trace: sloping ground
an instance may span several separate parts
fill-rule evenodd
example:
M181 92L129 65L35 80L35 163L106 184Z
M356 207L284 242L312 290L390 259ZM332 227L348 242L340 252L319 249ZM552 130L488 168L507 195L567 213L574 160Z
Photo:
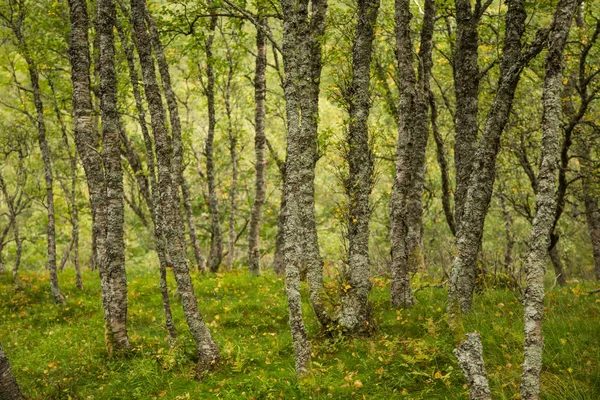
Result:
M340 337L327 338L321 337L309 306L304 308L313 347L313 375L299 383L295 376L283 281L271 275L253 279L244 273L197 275L194 279L202 310L222 351L222 364L201 382L193 381L194 351L177 299L172 302L180 336L174 349L169 349L163 324L157 272L132 269L129 273L129 330L134 349L123 359L106 360L102 313L100 305L99 280L93 271L84 274L85 291L75 289L73 272L67 271L60 276L68 304L62 308L52 304L46 274L28 273L23 276L24 289L16 293L8 275L0 277L0 338L13 366L13 371L26 395L34 399L174 399L255 398L311 399L344 398L375 399L468 399L464 380L452 353L455 342L444 321L445 289L427 288L416 293L418 304L410 311L394 311L387 302L387 280L374 280L373 309L376 332L372 337L344 340ZM569 287L552 289L547 296L547 316L544 327L546 342L542 382L545 399L600 399L600 294L587 295L594 285L572 282ZM522 353L522 307L514 292L497 288L477 297L475 311L465 322L466 331L480 331L484 344L484 355L494 399L517 399Z

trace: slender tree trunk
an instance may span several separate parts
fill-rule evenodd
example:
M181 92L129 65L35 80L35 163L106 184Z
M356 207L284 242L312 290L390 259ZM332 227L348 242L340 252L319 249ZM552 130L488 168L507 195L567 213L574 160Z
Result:
M106 270L110 293L108 297L110 312L105 315L107 326L106 334L109 353L122 351L129 347L129 340L127 330L127 280L125 266L124 227L123 175L120 150L121 138L120 132L121 126L120 119L117 108L117 77L115 67L115 56L114 27L116 23L116 8L113 0L97 0L97 29L99 37L99 63L102 129L102 144L104 152L104 159L106 194L106 244L105 259L100 261Z
M347 140L347 158L349 165L349 174L344 183L346 193L348 197L348 219L346 223L348 231L348 269L345 275L345 280L350 287L344 287L341 298L341 308L339 318L340 325L351 334L369 330L369 312L368 295L371 288L370 277L369 238L369 225L371 213L370 195L373 187L373 155L370 147L368 121L370 106L370 69L373 46L374 32L379 6L379 0L358 0L358 16L352 54L352 82L347 94L349 102L349 124Z
M588 230L590 236L592 248L594 265L594 273L596 281L600 281L600 209L598 206L597 197L593 195L596 191L597 186L592 173L593 167L590 162L590 143L585 143L582 147L579 162L581 166L582 180L582 193L585 209L585 213Z
M168 258L162 225L158 220L160 216L159 208L159 191L157 183L153 141L149 133L146 121L146 113L139 84L139 76L135 64L134 48L129 43L121 25L117 23L117 30L126 55L130 79L132 86L140 126L146 150L146 163L148 172L149 182L147 181L142 168L141 162L131 162L136 156L132 149L127 152L132 154L127 157L137 179L139 186L151 215L153 223L154 242L159 260L159 270L160 280L159 284L165 317L165 326L167 330L169 343L174 344L177 333L173 320L167 282L167 274ZM126 8L122 1L119 1L121 11L125 14ZM124 143L128 142L127 135L123 135ZM126 149L130 147L125 145Z
M0 346L0 398L4 400L20 400L24 398L16 381L12 374L10 364L8 359L1 345Z
M430 115L433 135L436 146L436 155L440 171L442 186L442 202L445 218L451 233L456 237L456 229L455 216L452 209L451 198L452 200L451 186L449 174L449 169L444 148L444 142L440 133L437 120L438 113L437 110L437 106L433 92L430 89L429 94Z
M0 234L0 273L4 273L4 268L1 256L2 251L5 244L5 239L11 227L13 228L13 235L16 245L16 252L15 261L12 274L14 283L18 286L19 282L18 277L18 270L19 268L22 250L22 240L19 234L19 228L17 222L17 215L18 215L15 202L18 194L10 197L6 183L2 174L0 172L0 190L1 190L9 210L9 220L8 222Z
M453 62L453 70L456 105L456 111L454 119L455 133L454 159L456 175L456 189L454 194L456 227L460 229L469 182L473 167L473 162L477 148L478 134L478 125L477 120L480 73L478 65L478 50L479 44L478 27L481 16L485 10L480 9L482 2L477 2L473 10L471 0L455 0L456 14L456 44Z
M522 0L516 0L509 3L505 19L506 31L499 80L495 99L486 120L485 127L475 157L462 218L459 224L457 243L457 255L453 263L449 286L449 297L448 310L452 316L458 316L460 312L470 312L476 276L476 261L481 243L485 218L491 199L496 171L496 160L499 149L499 142L510 112L514 95L522 70L529 61L541 51L547 38L547 31L541 31L526 51L522 52L521 38L525 30L526 11Z
M506 241L506 245L504 255L504 268L505 272L509 272L512 265L512 256L514 244L514 239L512 234L513 226L513 219L510 211L507 206L504 193L500 193L499 195L504 223L505 235Z
M55 212L54 207L53 180L53 175L51 157L50 151L46 136L46 128L41 90L39 82L39 73L36 63L30 54L28 46L23 35L19 24L14 24L12 29L16 37L26 62L33 91L34 104L36 109L36 126L38 133L37 138L44 165L44 176L46 187L47 229L47 243L48 267L50 278L51 293L55 302L60 304L64 304L65 300L63 295L60 290L58 280L56 256ZM24 11L23 9L18 9L21 16Z
M214 367L219 357L219 350L201 316L188 267L186 257L186 245L178 191L179 187L177 180L173 179L182 166L173 163L174 157L173 147L166 128L165 112L157 80L152 51L152 43L145 23L147 13L145 0L131 0L131 17L135 34L135 40L139 55L146 97L148 103L156 148L156 155L158 166L158 183L160 191L160 208L161 216L159 220L164 226L167 247L183 308L190 331L196 343L198 355L197 376L201 377L204 372Z
M174 157L173 161L175 174L174 179L181 187L183 202L187 220L190 240L191 241L198 270L204 270L206 266L206 260L202 254L199 240L196 231L196 226L194 221L190 191L184 176L183 159L183 149L180 118L177 99L172 87L169 67L157 29L154 20L148 12L146 16L153 46L156 56L163 88L167 102L172 132Z
M558 244L549 247L548 255L549 255L551 262L555 272L556 280L559 286L564 286L567 284L566 279L566 274L561 257L560 258L560 253L558 249Z
M266 79L267 51L266 36L262 29L257 29L256 36L256 44L257 54L255 68L254 86L255 104L255 138L254 142L255 148L255 194L251 212L248 235L248 269L251 274L256 275L260 275L260 250L259 246L260 232L260 226L264 205L266 198L266 160L265 156L266 148L265 123L266 115ZM263 18L258 21L262 24L266 23L266 18Z
M284 232L285 226L285 220L287 212L286 197L284 187L285 189L285 162L279 158L268 139L265 137L266 145L281 174L282 183L282 187L280 199L280 206L277 221L277 228L275 250L273 264L273 270L280 276L285 275L285 260L284 256L285 240L285 236Z
M431 58L433 29L435 14L435 3L431 0L426 0L419 56L418 80L413 65L413 48L410 32L410 21L412 17L409 0L395 0L396 41L400 88L398 139L396 158L396 171L390 199L390 230L392 261L391 301L394 306L410 307L414 302L410 286L410 271L416 270L424 264L421 232L423 207L422 198L424 189L425 153L429 132L428 106L429 102L429 82L432 62Z
M223 253L222 233L220 225L219 210L218 200L216 190L214 158L214 141L216 121L215 100L215 88L214 63L212 47L214 39L216 26L218 18L216 14L211 17L210 28L210 33L205 45L207 64L206 70L207 76L207 81L205 90L208 106L208 132L205 145L206 167L206 172L209 195L209 208L211 216L211 246L208 259L208 265L211 272L217 272L221 264Z
M229 192L230 208L229 221L227 262L227 269L232 270L235 259L235 252L236 232L235 225L237 214L237 197L238 173L237 137L233 130L232 119L231 96L231 88L233 76L233 62L230 58L229 63L229 72L227 80L224 99L228 124L228 133L230 156L232 168L232 180Z
M19 281L18 276L22 255L22 247L23 239L20 234L18 222L15 216L13 224L13 234L15 242L16 247L15 258L12 272L13 280L16 284Z
M190 241L191 241L198 270L201 271L206 271L206 259L202 253L201 247L196 228L196 223L194 219L191 196L188 184L183 176L182 178L181 187L184 206L189 231Z
M66 127L61 115L53 82L49 80L50 87L53 94L54 106L54 110L61 129L63 143L68 154L69 161L70 181L70 190L68 190L68 197L71 215L70 218L72 226L71 235L72 236L66 252L64 254L60 264L60 271L63 271L67 261L72 257L74 267L76 274L76 287L83 290L83 286L79 262L79 221L77 201L76 197L77 187L77 160L76 155L72 149L68 136Z
M573 17L580 0L560 0L557 6L549 37L548 52L546 59L546 73L542 101L544 109L542 119L542 160L537 180L536 209L530 243L530 248L525 266L526 278L526 286L524 298L524 360L520 393L523 400L535 400L539 399L543 344L542 323L544 311L544 279L550 234L553 227L556 202L556 175L559 159L559 137L561 126L561 98L563 74L563 52L569 33Z
M280 205L279 212L277 220L277 230L276 237L275 250L273 264L273 270L280 276L285 275L285 259L284 255L285 241L285 233L284 233L287 210L285 191L282 190L280 201Z
M285 239L286 289L291 328L296 360L296 372L300 377L307 372L310 364L310 345L308 341L302 317L300 287L300 272L306 265L311 302L316 315L321 324L326 327L330 322L323 302L322 261L319 251L315 217L314 190L314 173L317 156L318 99L321 68L321 37L324 33L327 0L313 0L309 12L309 0L301 0L296 2L289 0L281 0L283 16L283 56L285 75L284 91L286 102L287 128L287 148L286 173L284 188L287 204L287 212L284 229Z

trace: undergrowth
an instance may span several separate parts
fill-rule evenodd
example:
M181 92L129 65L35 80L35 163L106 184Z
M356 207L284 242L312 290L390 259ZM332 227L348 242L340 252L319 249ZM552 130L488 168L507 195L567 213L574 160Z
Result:
M22 290L16 292L9 276L0 276L0 339L12 364L13 372L28 398L37 399L279 399L318 399L339 398L376 399L467 399L468 393L464 379L452 354L455 343L445 321L446 290L430 286L416 292L417 304L411 310L395 310L388 303L388 280L378 278L373 280L372 300L375 333L369 338L344 339L341 335L321 336L309 304L305 303L303 311L312 344L312 373L300 381L295 378L291 337L288 327L284 282L270 273L256 279L242 272L194 276L194 283L204 317L221 349L222 358L219 367L199 382L193 379L195 360L194 345L186 327L172 281L170 285L179 337L174 347L169 347L164 330L157 271L129 269L129 331L133 349L122 358L108 359L104 345L103 324L98 276L93 272L84 272L84 291L75 289L73 271L66 271L59 277L68 302L62 307L52 303L46 274L29 272L22 275ZM573 282L567 287L549 289L546 300L544 367L542 377L543 399L600 399L600 295L588 295L591 284ZM474 312L464 319L465 330L481 332L492 392L495 399L517 399L522 359L522 307L514 292L506 289L489 289L475 299Z

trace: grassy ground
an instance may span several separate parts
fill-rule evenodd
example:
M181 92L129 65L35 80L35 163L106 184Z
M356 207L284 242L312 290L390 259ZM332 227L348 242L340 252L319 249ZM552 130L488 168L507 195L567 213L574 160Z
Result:
M108 360L104 347L102 311L100 305L99 281L95 273L86 271L84 292L76 290L71 270L60 276L68 304L62 308L51 303L46 275L30 273L23 275L24 289L16 294L9 276L0 276L0 338L23 390L31 399L155 399L271 398L298 399L354 398L363 399L468 399L465 383L452 353L455 343L444 321L445 289L429 288L417 292L418 305L408 311L398 311L389 306L386 280L375 279L372 298L377 333L369 338L348 340L320 338L317 325L307 304L304 310L313 347L313 374L300 382L295 377L283 281L270 274L253 279L242 273L196 276L194 280L202 312L222 350L222 364L201 382L194 381L194 346L186 329L179 302L174 299L173 307L180 334L177 345L171 350L165 338L156 271L130 270L129 275L129 330L134 349L125 358ZM600 399L600 295L585 294L593 286L574 282L569 287L552 289L547 296L547 316L544 327L546 342L542 380L544 399ZM465 322L465 329L480 331L484 344L484 355L495 400L517 398L522 354L522 306L511 291L500 289L487 291L476 299L475 309Z

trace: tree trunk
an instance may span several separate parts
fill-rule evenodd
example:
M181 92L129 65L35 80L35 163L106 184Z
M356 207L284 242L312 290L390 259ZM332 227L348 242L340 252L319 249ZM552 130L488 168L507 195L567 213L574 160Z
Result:
M72 257L73 261L74 269L76 273L76 287L83 290L83 286L79 261L79 221L77 201L77 160L76 155L73 151L68 137L67 130L61 115L53 82L49 80L50 87L53 94L54 106L54 110L61 129L63 143L67 152L69 160L70 180L70 190L65 188L70 206L70 218L72 227L71 234L71 240L60 264L60 271L63 271L67 261Z
M238 175L237 137L233 127L231 102L232 82L234 75L234 61L228 48L228 64L229 71L226 83L225 82L224 98L226 113L228 124L228 134L230 155L232 171L232 179L229 192L230 208L228 234L229 238L226 264L228 270L232 270L235 259L235 252L236 232L235 225L237 214L237 197Z
M328 325L329 319L323 302L322 261L319 250L316 228L314 196L314 178L317 155L318 101L321 67L321 39L325 28L326 0L314 0L309 4L309 0L281 0L283 16L283 56L285 75L284 93L286 101L287 129L287 148L286 173L284 188L287 204L284 232L285 238L286 289L291 328L296 359L296 372L300 377L307 372L310 364L310 345L307 339L302 317L300 287L300 271L306 266L308 273L308 282L311 301L318 320L324 326Z
M6 244L5 240L11 227L13 228L13 235L16 246L16 251L15 260L12 273L14 283L17 287L19 285L18 274L22 251L22 239L19 233L19 228L17 220L18 211L16 201L18 195L16 192L13 196L9 195L8 188L2 174L0 172L0 189L5 199L9 213L9 220L0 234L0 273L4 273L4 268L1 255L4 245Z
M526 11L522 0L516 0L509 3L505 19L506 31L499 80L495 97L490 111L487 116L484 130L475 157L463 213L462 220L458 222L457 255L453 263L449 286L449 297L448 310L451 316L458 316L460 312L470 312L476 276L476 261L481 242L485 218L491 199L496 172L496 160L499 149L500 138L509 116L515 91L522 71L526 64L542 50L547 37L547 31L541 31L526 51L522 52L521 38L525 30Z
M51 157L50 151L46 136L46 128L41 90L39 82L39 72L36 64L29 51L28 45L22 33L20 23L11 25L12 30L15 35L26 63L32 87L34 103L36 111L36 125L38 142L44 165L44 176L46 188L47 228L47 243L48 267L50 278L51 293L55 302L60 304L64 304L65 300L63 295L60 290L57 271L56 252L55 213L54 207L53 176ZM19 9L20 17L23 18L24 11L19 4Z
M542 128L543 133L541 150L542 156L540 169L537 180L536 210L532 231L529 251L525 266L526 284L524 299L524 359L520 392L522 400L535 400L539 399L543 344L542 323L544 308L544 279L550 234L553 227L556 202L556 175L559 158L559 135L561 127L561 100L563 73L562 55L568 37L573 16L580 0L560 0L556 9L549 37L548 52L546 59L546 73L542 101L543 105Z
M282 181L282 187L280 199L280 206L277 221L277 228L275 250L272 268L279 276L285 275L285 260L284 256L285 240L285 236L284 232L285 226L285 221L287 210L285 191L285 162L281 160L271 145L270 141L265 137L266 145L279 170Z
M455 0L456 14L456 44L453 61L453 71L456 105L456 112L454 117L455 135L454 157L456 176L456 188L454 197L455 205L455 215L456 227L460 229L469 182L473 167L473 163L477 149L478 131L478 125L477 120L480 73L478 65L478 49L479 43L478 28L481 16L485 10L481 10L481 2L476 2L476 7L472 8L470 0Z
M145 22L147 13L145 0L131 0L131 17L135 34L135 40L141 64L145 91L151 117L151 122L156 148L156 157L158 165L158 184L160 192L160 223L164 225L164 230L168 254L171 259L173 270L186 319L192 335L196 343L198 355L197 376L200 378L204 372L214 367L219 357L219 350L201 316L188 267L186 257L186 245L178 191L180 185L173 178L177 176L176 171L181 169L181 165L177 165L172 146L166 127L165 112L157 80L152 51L152 43Z
M512 265L512 257L513 249L515 242L512 234L513 226L513 219L510 211L507 206L504 193L500 193L499 195L504 223L505 236L506 240L506 245L504 255L504 269L506 273L509 273Z
M429 100L431 124L434 140L436 144L436 156L440 170L442 189L442 204L446 221L453 236L456 236L456 229L455 216L452 209L451 198L452 200L451 183L449 175L449 170L444 147L444 142L440 133L437 120L438 113L437 110L437 106L433 92L430 89L429 94Z
M90 76L90 65L91 61L89 48L87 3L83 0L69 0L71 25L69 56L72 68L74 125L75 143L85 171L92 213L92 251L90 267L93 269L98 268L101 280L102 302L105 314L109 314L108 301L109 288L107 274L104 267L98 261L105 258L106 244L106 199L105 182L101 149L95 130L92 114L92 106Z
M216 191L216 182L214 160L214 139L216 122L215 101L215 88L214 63L212 47L214 39L216 26L218 18L216 14L211 17L210 28L210 33L205 45L207 64L206 68L207 78L207 82L205 90L208 106L208 132L205 145L206 167L206 171L209 196L209 208L211 216L211 246L208 261L208 265L211 272L217 272L221 264L223 253L222 233L220 225L219 208L218 199Z
M105 259L100 261L106 271L110 293L108 306L110 311L105 314L107 328L106 335L109 354L113 351L121 351L129 348L129 340L127 330L127 280L125 267L124 228L123 176L120 147L121 141L120 129L121 125L117 107L117 79L115 67L115 48L113 31L116 21L116 8L113 0L97 0L97 26L99 45L99 64L102 126L102 144L104 152L104 161L106 192L106 244Z
M285 259L284 255L285 241L285 233L284 233L287 210L285 191L282 190L280 201L280 205L279 212L277 220L277 228L274 258L273 261L273 270L280 276L285 275Z
M184 177L182 177L181 187L182 193L182 197L187 220L190 240L191 241L198 270L201 271L206 271L206 258L203 256L196 228L196 224L193 212L191 195L188 184Z
M477 332L466 335L467 339L458 348L453 351L465 376L470 389L470 400L492 400L483 358L483 350L480 335Z
M423 206L422 199L424 188L425 154L429 131L428 105L429 101L429 82L432 63L431 58L433 29L435 14L435 3L431 0L426 0L419 56L418 80L413 67L413 48L410 32L410 21L412 17L409 0L395 0L395 29L400 88L398 139L396 158L396 171L390 199L390 229L392 264L391 300L393 305L399 307L410 307L414 302L410 286L410 271L414 271L424 264L421 235Z
M175 174L174 180L179 183L181 188L183 201L188 225L189 235L198 269L204 271L206 264L206 260L202 254L194 220L190 193L188 185L184 177L183 158L183 149L180 118L177 99L172 87L169 67L157 29L154 20L148 12L146 16L153 46L156 56L164 92L167 100L167 104L171 125L173 140L173 149L174 157L173 161Z
M566 279L566 273L560 255L558 248L558 244L553 245L555 246L550 246L548 253L555 272L556 280L559 286L564 286L567 284Z
M262 216L264 204L266 199L266 160L265 156L266 146L265 126L266 110L266 77L267 53L266 36L262 29L257 28L256 37L256 42L257 54L255 68L254 86L255 106L255 194L251 212L248 235L248 269L251 274L256 275L260 275L260 250L259 246L260 232L260 224ZM258 23L265 24L266 18L261 18Z
M154 158L154 145L149 133L146 121L146 114L139 84L139 76L135 65L134 48L128 42L123 29L117 19L117 29L127 60L128 68L138 115L139 122L146 150L146 162L149 179L149 184L142 168L141 162L131 162L137 156L132 149L128 153L134 153L127 157L137 179L140 190L150 211L153 224L154 241L159 261L159 272L160 280L159 284L165 317L165 326L167 330L169 343L173 344L177 336L177 332L173 320L168 289L167 280L168 254L167 256L164 234L162 230L162 223L158 221L160 217L159 206L159 192L156 175L156 168ZM121 12L126 13L125 5L120 1ZM124 144L128 141L127 136L123 135ZM125 145L126 148L132 147Z
M592 173L593 167L590 163L590 143L585 143L581 150L582 154L579 160L581 166L582 180L582 194L584 202L586 220L592 247L594 266L594 275L596 280L600 282L600 209L598 206L597 198L594 194L597 186Z
M369 329L369 312L368 295L371 288L370 277L369 238L369 225L371 213L370 195L373 187L373 155L370 147L368 121L370 106L370 68L373 46L374 32L379 6L379 0L358 0L358 16L352 54L352 81L347 96L349 104L349 126L346 147L350 173L344 183L348 204L347 234L348 238L348 267L344 277L345 284L341 296L341 308L338 320L343 329L351 333L360 333Z
M0 398L4 400L20 400L24 398L16 381L12 374L10 364L8 359L1 345L0 346Z

